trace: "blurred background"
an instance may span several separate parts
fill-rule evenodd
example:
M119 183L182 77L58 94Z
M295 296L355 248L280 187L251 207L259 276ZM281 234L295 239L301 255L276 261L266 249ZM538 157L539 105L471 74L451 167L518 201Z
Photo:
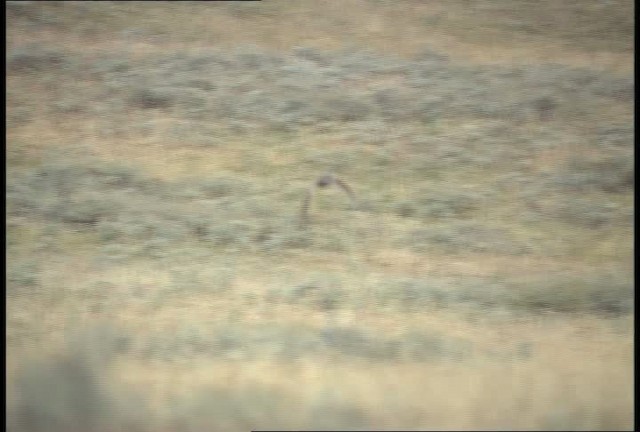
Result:
M7 427L13 431L225 431L259 429L457 429L620 430L633 428L633 1L584 0L494 1L273 0L260 2L7 2L7 188L6 193L7 307ZM353 210L346 195L336 187L319 190L312 202L308 227L298 227L302 199L316 178L331 171L353 188L359 205Z

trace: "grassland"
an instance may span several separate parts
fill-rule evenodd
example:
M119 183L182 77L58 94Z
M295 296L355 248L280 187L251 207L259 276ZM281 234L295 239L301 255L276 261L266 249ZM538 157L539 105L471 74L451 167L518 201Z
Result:
M628 430L633 429L633 3L629 1L343 1L299 2L10 2L7 6L7 289L7 426L11 431L222 431L279 428L297 429ZM317 174L332 170L353 187L359 200L354 210L339 189L322 190L313 202L310 227L298 228L301 199Z

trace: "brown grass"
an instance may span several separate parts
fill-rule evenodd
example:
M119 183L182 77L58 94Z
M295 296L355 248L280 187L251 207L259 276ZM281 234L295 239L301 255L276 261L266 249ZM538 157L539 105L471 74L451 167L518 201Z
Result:
M403 136L381 148L354 143L349 128L320 134L310 125L290 134L256 131L237 134L225 119L205 118L223 144L201 147L190 122L176 119L170 111L129 110L106 120L93 112L61 113L52 108L66 90L44 72L34 75L9 74L7 113L27 109L32 121L7 125L7 153L10 180L49 161L53 155L70 161L89 156L100 163L121 162L160 184L232 174L247 180L269 198L278 222L285 224L313 176L308 157L327 154L338 165L347 154L357 162L347 177L359 196L378 205L372 210L348 213L340 195L323 192L310 236L317 243L300 249L268 251L203 244L170 244L176 254L162 261L140 254L114 263L105 260L99 235L89 228L72 228L40 215L11 216L8 221L8 271L23 269L7 290L7 394L9 413L30 397L18 383L34 358L53 364L73 352L72 335L100 324L117 329L130 339L129 351L119 352L106 370L96 367L105 388L119 395L140 394L144 402L139 430L184 430L172 423L179 415L177 406L227 406L219 399L197 399L216 390L233 400L239 413L191 430L266 428L260 405L249 396L261 388L275 393L272 420L287 427L313 429L322 420L336 420L328 429L354 424L374 429L512 429L631 430L633 419L633 315L612 316L468 307L455 304L414 309L375 303L376 286L401 279L448 281L451 292L467 280L482 281L477 290L499 281L553 281L557 275L587 278L604 274L632 280L632 226L621 224L597 230L551 221L524 222L518 218L527 207L518 193L537 184L514 185L511 191L485 200L472 221L506 227L516 239L549 245L548 249L518 256L494 251L448 253L435 247L419 253L400 241L415 229L446 222L400 217L389 210L395 201L411 198L420 175L405 170L414 159L424 156ZM62 51L89 64L117 51L132 64L165 53L203 53L254 45L267 52L287 53L297 45L329 51L361 46L383 55L409 59L428 47L463 65L531 65L553 63L624 77L632 72L632 2L611 2L605 23L597 1L526 3L500 9L492 2L393 2L353 0L326 3L304 0L291 3L185 2L177 6L151 2L38 2L8 10L8 52L33 43ZM181 334L209 337L230 331L232 342L242 343L252 329L275 329L270 348L287 346L287 328L321 336L335 327L367 332L379 340L401 338L413 331L451 344L466 343L471 352L461 358L437 350L428 360L359 358L331 349L287 359L240 350L222 354L181 354ZM632 113L627 102L613 102L589 116L543 126L532 120L510 125L509 134L534 136L554 127L572 136L571 142L553 143L531 155L530 175L557 171L575 153L604 158L609 149L593 149L597 127L630 123ZM509 158L489 167L458 166L442 173L442 183L428 183L435 194L441 185L469 184L473 190L493 192L495 173L517 171ZM486 125L483 119L443 119L432 126L403 125L408 136L457 143ZM269 299L270 292L288 292L318 278L322 291L340 287L349 298L330 311L311 303ZM629 190L616 194L593 193L589 198L632 210L634 200ZM378 86L405 85L393 74L373 81L355 80L353 88L361 91ZM79 77L76 92L90 92L103 84L95 77ZM391 155L387 171L365 171L384 150ZM132 126L119 136L101 136L101 129L112 123ZM141 355L154 340L159 344L159 354ZM183 138L170 134L176 124L189 130ZM31 263L37 267L37 282L29 282ZM536 31L535 22L545 23L547 31ZM148 132L132 127L148 122ZM53 246L41 245L49 235ZM353 414L336 415L341 408Z

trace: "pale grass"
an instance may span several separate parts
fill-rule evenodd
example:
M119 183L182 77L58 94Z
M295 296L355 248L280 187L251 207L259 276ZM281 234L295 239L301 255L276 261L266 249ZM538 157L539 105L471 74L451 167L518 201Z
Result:
M482 429L486 428L545 429L552 425L554 415L584 416L573 426L579 429L629 428L633 417L633 397L632 372L633 348L628 335L613 335L605 322L585 318L580 324L564 321L551 325L522 323L509 333L535 341L534 353L530 359L515 361L494 361L480 358L465 362L375 364L338 359L323 361L302 360L284 364L266 361L216 362L197 360L176 366L161 364L154 365L123 361L117 369L122 381L138 389L159 389L151 395L163 412L170 409L168 399L163 400L162 395L188 395L207 386L225 389L230 392L252 386L264 386L291 396L298 404L292 412L309 410L322 391L335 391L343 398L371 415L377 428L424 426L437 429ZM502 330L501 326L484 324L467 336L482 345L490 343L475 334L481 332L489 335ZM446 315L430 320L443 320L441 327L455 327L456 321ZM509 335L500 335L504 343L509 343ZM582 335L576 334L576 327L583 330Z
M161 36L144 40L132 40L122 36L92 40L90 44L98 50L112 51L125 49L129 52L144 55L168 50L205 49L213 45L224 48L234 48L240 45L259 45L278 51L286 51L295 46L312 46L326 51L343 48L345 39L364 44L380 53L410 57L421 51L426 44L449 55L455 61L483 64L526 64L547 62L611 70L620 73L628 73L634 69L631 53L621 53L565 46L560 40L541 34L530 37L530 41L513 40L509 31L493 28L471 11L467 3L434 1L426 3L380 4L373 7L365 0L344 0L338 5L302 0L285 8L277 2L260 6L273 13L261 14L250 13L241 18L233 15L224 5L186 6L169 10L161 7L139 6L126 9L117 5L112 7L113 16L120 19L113 21L123 30L144 21L144 28L153 33L160 32ZM10 46L37 41L43 37L70 47L86 45L88 39L84 34L43 29L35 35L28 32L10 31ZM632 14L632 5L622 1L618 7L629 7ZM473 29L475 38L468 38L469 29ZM334 23L328 32L326 23ZM428 24L434 16L437 21L433 24Z
M272 255L211 249L200 261L177 260L169 266L133 258L116 265L101 265L95 233L62 231L56 235L57 252L38 251L40 284L33 295L11 295L7 302L7 400L10 408L17 395L12 381L28 357L54 358L75 331L105 321L142 340L152 333L172 334L188 325L207 332L223 329L230 324L291 326L320 331L332 325L368 330L380 337L394 338L410 330L471 341L474 355L463 361L388 362L358 361L332 353L287 361L210 358L205 356L164 361L121 354L109 370L116 390L141 392L157 418L171 418L174 400L214 387L231 393L260 386L282 392L294 402L286 414L301 422L324 396L362 409L372 418L372 429L430 428L435 429L631 429L634 418L632 316L610 319L588 316L470 311L452 308L404 312L367 303L342 305L332 313L286 302L270 303L260 299L269 288L290 287L307 282L312 273L335 275L344 289L367 298L366 290L387 278L464 278L519 277L524 281L555 274L584 275L592 269L625 275L633 272L630 229L623 227L598 235L547 224L543 235L574 246L573 256L526 255L417 253L392 244L394 239L423 224L383 212L347 212L341 197L329 191L317 202L315 233L342 234L346 251L295 250ZM200 53L249 45L284 54L296 45L326 50L342 49L348 40L385 55L409 58L427 47L448 54L453 62L467 64L534 64L550 62L627 74L633 69L632 54L572 48L543 35L521 44L503 30L485 29L472 41L464 30L478 25L463 3L445 1L390 3L349 0L335 3L303 0L288 5L267 1L268 13L236 17L225 4L197 3L171 9L154 3L108 4L111 31L89 37L72 27L43 28L30 33L8 25L8 49L33 42L99 57L104 52L124 52L132 62L170 52ZM214 118L209 124L223 133L224 145L204 148L171 136L171 128L183 124L164 112L127 113L129 125L149 124L149 133L127 130L121 137L100 136L101 129L123 119L102 119L91 114L51 115L46 102L33 107L31 122L7 127L7 149L24 152L24 166L39 164L52 151L74 158L79 147L99 162L125 162L153 179L170 182L188 178L209 178L230 173L259 180L276 189L290 184L303 191L318 173L306 171L299 161L310 149L328 153L348 148L353 142L346 131L318 135L311 126L289 136L256 133L234 134ZM171 271L191 264L190 272L218 266L234 273L227 292L182 291ZM16 239L7 266L37 255L33 246L47 227L47 222L19 221L8 233ZM406 126L410 133L441 136L471 133L482 124L478 119L439 121L431 129ZM532 154L535 173L555 169L584 146L559 146ZM82 294L97 281L109 284L114 302L101 311L89 311ZM513 193L487 209L487 219L509 224L522 207ZM9 75L7 85L16 94L29 91L55 100L55 91L37 81ZM383 191L398 200L406 198L414 184L399 173ZM402 166L414 156L401 137L387 146L395 166ZM359 176L356 167L350 179L365 199L378 193L367 174ZM604 120L630 121L630 111L624 106L600 112ZM487 172L445 174L484 187ZM133 41L117 32L134 27L158 35ZM400 77L389 76L356 84L369 88L397 83ZM284 216L296 211L288 202L273 204ZM539 123L513 125L537 136ZM518 227L523 239L541 230L537 227ZM512 355L523 343L529 347L529 354L516 358ZM618 198L625 207L633 203L632 195ZM372 145L359 153L370 157L377 151ZM8 112L20 103L9 97ZM370 230L364 238L357 229ZM442 19L429 27L429 19Z
M152 359L144 361L124 353L111 368L115 385L146 395L151 411L160 418L170 416L173 401L213 387L230 393L262 386L292 399L291 412L278 414L295 422L308 417L323 393L365 411L377 429L415 427L442 429L545 429L566 427L576 429L630 429L633 417L633 345L631 335L634 320L630 316L613 321L589 316L525 315L466 314L454 309L401 313L378 308L343 307L333 314L297 305L248 301L245 294L262 292L280 279L273 276L287 271L300 280L312 267L304 256L298 259L300 264L280 263L270 269L260 257L237 256L236 269L243 269L227 294L186 293L171 297L152 310L144 301L129 300L103 313L86 313L77 289L93 279L113 283L113 296L129 299L128 287L137 286L152 293L171 285L170 273L135 262L107 270L93 269L88 260L77 257L48 264L44 274L54 275L73 267L62 280L67 287L52 306L45 299L12 299L8 304L9 332L18 320L33 328L29 342L13 342L8 354L8 378L12 378L26 352L39 355L65 345L72 328L87 328L105 318L134 338L156 333L171 335L188 325L209 331L232 324L299 326L320 331L331 323L366 329L382 337L395 337L411 329L473 342L473 356L463 361L389 362L358 361L332 354L287 361L235 359L177 358L171 363ZM526 262L512 257L467 257L469 262L499 267L527 266ZM512 353L525 342L531 349L527 357L514 358ZM357 281L344 268L336 270L348 286ZM540 258L534 267L551 267L550 263ZM325 254L325 266L340 255ZM55 289L54 281L46 284Z

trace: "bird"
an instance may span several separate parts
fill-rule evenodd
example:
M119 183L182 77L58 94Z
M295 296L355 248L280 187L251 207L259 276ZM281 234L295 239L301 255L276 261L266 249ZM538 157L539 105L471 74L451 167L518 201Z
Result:
M540 121L547 121L553 118L556 109L558 104L555 99L549 96L544 96L538 98L534 100L534 106L537 111Z
M303 227L308 223L308 217L309 207L312 199L318 189L328 187L332 185L336 185L344 191L348 195L351 202L352 208L356 208L356 197L351 187L345 182L333 174L329 173L325 173L317 178L306 192L302 202L300 222Z

